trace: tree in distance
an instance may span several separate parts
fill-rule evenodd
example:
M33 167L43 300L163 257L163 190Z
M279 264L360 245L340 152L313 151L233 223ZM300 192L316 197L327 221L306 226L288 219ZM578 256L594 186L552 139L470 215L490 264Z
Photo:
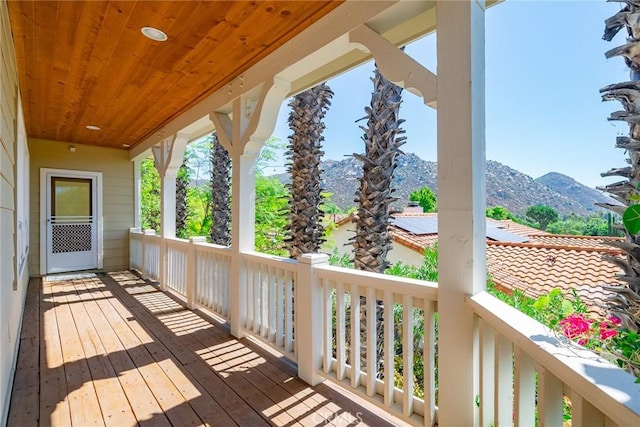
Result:
M526 211L525 216L537 222L542 230L546 230L547 226L551 223L558 220L558 214L556 210L551 207L544 205L536 205L528 208Z
M423 212L437 212L437 200L435 195L431 188L425 186L413 191L410 195L409 200L417 202L423 208Z
M497 220L503 220L514 219L514 215L508 210L502 206L495 206L486 208L486 217Z

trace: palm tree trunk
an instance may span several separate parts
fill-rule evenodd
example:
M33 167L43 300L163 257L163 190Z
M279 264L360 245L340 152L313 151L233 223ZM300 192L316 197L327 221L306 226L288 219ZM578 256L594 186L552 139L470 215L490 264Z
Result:
M397 157L401 152L399 148L407 139L400 135L404 133L400 126L404 122L399 116L402 89L384 78L376 66L373 79L374 89L370 106L365 108L367 125L360 128L364 131L363 141L365 145L365 153L352 155L363 163L363 175L360 181L360 186L356 193L356 200L358 207L355 236L351 238L353 246L355 268L383 274L388 266L387 255L392 245L388 230L390 216L389 207L397 199L392 196L393 190L391 185ZM378 375L383 372L384 331L383 318L384 307L382 301L377 301L376 306L377 332L377 357ZM361 300L362 313L361 318L362 366L367 366L364 362L366 353L366 304ZM388 373L387 381L393 381L393 373Z
M333 93L325 82L294 96L290 103L291 111L289 118L289 125L293 133L289 138L290 142L289 150L284 154L289 158L288 170L291 175L289 210L290 223L287 227L287 236L285 243L291 258L296 258L303 254L318 252L325 239L325 231L322 223L323 213L320 207L322 203L321 172L320 163L324 153L321 148L324 140L323 133L325 126L322 121L330 105L330 100Z
M640 105L637 101L640 94L640 61L637 56L629 55L624 48L615 48L604 54L607 58L624 54L626 63L630 67L631 81L607 86L601 90L603 100L619 100L625 111L612 113L610 120L623 120L629 123L629 137L618 137L616 146L625 149L629 154L630 167L616 168L601 174L603 176L621 176L627 180L609 185L602 188L627 206L638 202L640 180L640 126L637 119L640 115ZM625 228L626 239L624 243L615 242L611 244L626 252L626 259L608 256L603 257L621 268L625 272L619 279L626 283L622 286L604 287L613 293L607 300L607 309L610 314L621 320L622 326L635 333L640 333L640 233L633 234ZM604 39L610 42L619 30L626 28L629 37L627 47L631 46L640 41L640 21L627 18L640 12L640 8L632 2L627 2L627 6L618 13L605 21ZM627 360L626 369L640 378L640 357L636 355L635 360ZM618 206L608 205L600 205L616 212L620 211Z
M187 159L185 158L177 173L176 180L176 236L182 238L187 237L187 220L188 216L187 199L187 190L189 183L189 173L187 165Z
M230 180L231 160L229 155L225 148L219 142L216 133L211 134L212 142L212 150L211 154L212 168L211 181L212 201L211 206L212 212L211 243L227 246L231 245L230 222L231 213L230 208Z

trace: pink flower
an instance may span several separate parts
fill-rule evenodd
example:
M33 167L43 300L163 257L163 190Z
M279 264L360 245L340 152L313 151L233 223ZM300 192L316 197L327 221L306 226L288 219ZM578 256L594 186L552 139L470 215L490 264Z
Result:
M560 320L560 326L564 335L570 339L574 339L585 333L589 331L591 324L582 314L572 314Z
M602 327L603 324L601 324L601 327L599 331L600 337L603 341L609 338L614 337L617 335L617 330L606 327Z
M608 317L607 315L607 319L611 324L616 325L620 325L621 323L621 319L613 315L609 315Z

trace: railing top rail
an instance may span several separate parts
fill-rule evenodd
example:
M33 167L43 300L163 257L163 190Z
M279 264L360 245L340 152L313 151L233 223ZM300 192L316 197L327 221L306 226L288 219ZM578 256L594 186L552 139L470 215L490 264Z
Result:
M274 255L265 254L257 252L245 252L241 254L243 258L252 260L271 266L289 271L295 271L296 269L297 261L293 259L278 256Z
M391 290L396 293L409 295L436 301L438 292L438 283L381 274L346 268L333 266L326 264L322 264L315 267L318 277L336 281L340 281L348 283L363 283L363 286L370 287L381 290Z
M189 240L176 237L166 237L164 238L168 243L187 244L189 243Z
M483 291L466 299L474 311L490 325L524 351L538 363L587 400L610 418L622 425L637 425L640 414L640 384L636 384L633 376L590 351L561 341L547 328L532 318Z
M205 242L193 242L193 244L197 246L201 249L205 249L205 250L209 249L213 250L217 252L230 252L232 247L228 246L224 246L222 245Z

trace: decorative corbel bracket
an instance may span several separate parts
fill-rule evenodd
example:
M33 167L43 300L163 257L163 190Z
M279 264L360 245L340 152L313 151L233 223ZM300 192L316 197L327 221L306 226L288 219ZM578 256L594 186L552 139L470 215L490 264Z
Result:
M380 71L385 78L403 88L423 98L424 103L428 106L435 108L437 97L437 77L414 59L369 27L363 24L352 30L349 34L349 42L357 46L360 50L371 53L375 60Z
M159 146L152 147L152 151L154 158L156 168L161 178L168 174L176 174L178 169L182 163L184 156L185 147L189 141L189 134L178 133L162 140Z
M273 132L280 106L291 90L291 82L275 75L272 80L270 79L264 82L259 89L257 96L243 95L233 100L232 114L216 111L210 114L210 118L214 124L220 142L233 157L244 154L258 154L264 142Z

